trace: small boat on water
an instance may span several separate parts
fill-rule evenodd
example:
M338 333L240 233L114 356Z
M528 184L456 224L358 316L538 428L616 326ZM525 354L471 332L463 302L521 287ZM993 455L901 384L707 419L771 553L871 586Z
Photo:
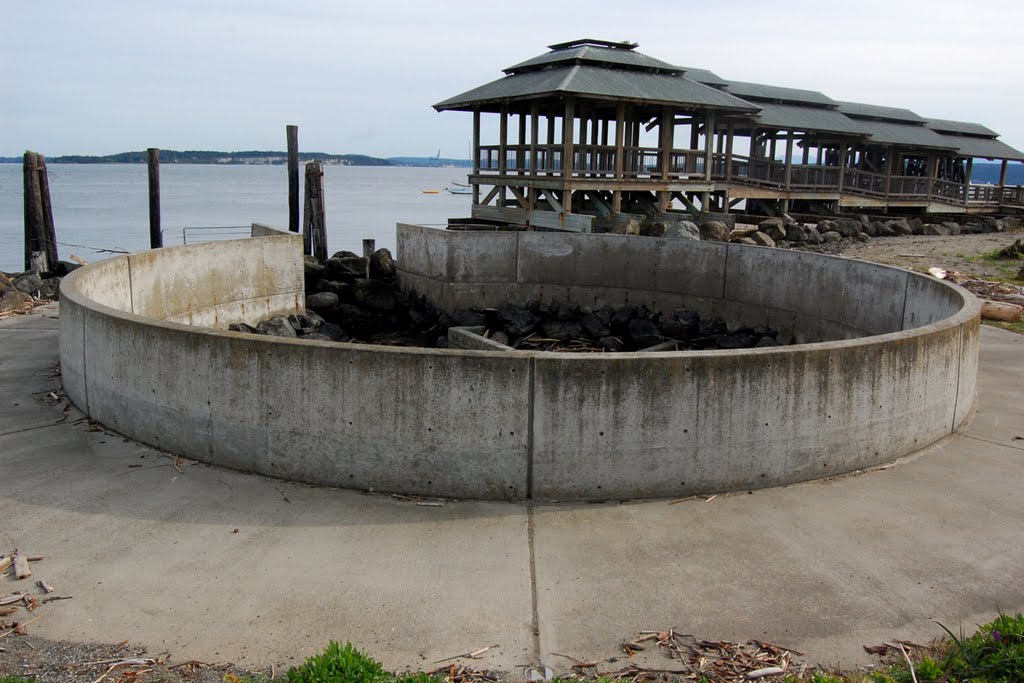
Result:
M435 195L440 193L440 190L422 190L421 192L424 194L430 194Z
M459 187L467 188L471 188L471 185L464 183L453 181L452 180L452 185Z
M472 194L472 188L469 186L459 186L457 187L446 187L445 190L449 193L455 195L468 195Z

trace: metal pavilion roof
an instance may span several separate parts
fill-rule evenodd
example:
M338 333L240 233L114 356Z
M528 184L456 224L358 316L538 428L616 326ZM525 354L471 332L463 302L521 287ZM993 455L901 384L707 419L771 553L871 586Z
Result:
M647 103L705 107L742 112L757 111L757 106L708 86L678 75L610 68L586 64L575 64L513 74L435 104L435 110L464 110L504 101L534 99L560 94L569 94L610 99L619 99Z
M726 91L741 98L750 98L788 103L807 104L825 106L836 106L836 102L822 93L817 91L799 89L739 81L727 81Z
M707 108L742 114L761 127L864 138L866 143L943 150L981 158L1024 160L1024 154L995 139L999 134L977 123L924 118L909 109L854 102L839 102L818 91L723 79L707 69L677 66L635 51L636 43L594 40L587 38L549 46L550 51L504 69L506 76L434 104L435 110L473 110L498 111L501 104L576 95L587 98L657 105L671 105L694 109Z
M507 74L512 74L558 64L598 64L670 72L681 72L679 67L635 51L636 44L629 43L617 44L585 39L580 41L574 41L553 46L551 51L511 66L502 71Z
M832 133L855 136L865 136L870 132L862 122L855 121L833 108L809 106L798 104L782 104L759 102L761 110L754 120L759 126L790 130Z
M908 109L855 102L841 101L837 103L840 111L852 117L906 123L925 124L927 120Z
M939 132L995 138L999 134L985 126L977 123L937 119L928 119L926 125L930 128Z

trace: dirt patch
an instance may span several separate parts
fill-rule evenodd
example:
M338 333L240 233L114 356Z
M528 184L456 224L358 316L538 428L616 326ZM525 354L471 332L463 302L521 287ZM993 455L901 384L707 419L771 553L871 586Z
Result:
M848 257L926 272L929 267L938 267L948 271L955 271L986 280L1015 281L1018 270L1024 265L1024 261L1000 260L988 257L998 250L1012 244L1020 236L1021 230L1013 232L948 236L909 236L876 238L864 243L851 243L844 245L841 254Z

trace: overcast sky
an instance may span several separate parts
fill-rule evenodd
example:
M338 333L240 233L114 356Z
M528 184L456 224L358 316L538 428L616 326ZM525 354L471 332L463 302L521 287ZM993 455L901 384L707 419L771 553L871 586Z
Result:
M0 156L18 156L28 148L46 154L106 154L155 146L167 149L284 149L284 124L298 124L301 150L376 155L469 157L471 118L467 113L434 113L431 104L499 77L504 67L546 51L546 45L582 37L636 41L644 53L675 64L708 68L725 78L820 90L833 98L907 107L924 116L979 121L999 132L1006 143L1024 150L1024 3L1019 0L861 0L839 4L820 0L586 1L459 2L314 0L74 1L22 2L3 0L0 35Z

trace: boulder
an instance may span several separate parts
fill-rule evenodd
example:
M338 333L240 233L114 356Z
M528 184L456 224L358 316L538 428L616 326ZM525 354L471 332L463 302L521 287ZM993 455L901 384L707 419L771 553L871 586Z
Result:
M634 347L639 348L644 348L653 344L660 343L663 339L660 331L651 319L643 318L634 318L628 323L627 330L627 338L632 342Z
M889 221L885 224L895 231L896 234L901 235L910 235L914 233L909 222L905 219L898 219L896 220Z
M824 243L833 243L841 241L842 237L840 233L836 231L828 231L824 233L823 232L822 236Z
M611 234L630 235L640 235L640 221L634 218L631 218L627 220L619 220L614 222L610 227L609 231Z
M372 288L359 290L356 295L356 302L369 309L380 312L386 312L394 310L397 306L398 302L393 288L389 287L376 287Z
M338 295L332 292L318 292L318 293L307 295L305 303L306 308L316 311L325 311L335 308L340 302Z
M353 252L345 250L340 251L336 252L330 257L333 258L343 259L346 258L360 258L359 255Z
M911 229L912 235L923 235L925 228L923 223L920 218L914 217L907 220L907 222Z
M42 280L38 273L33 271L29 271L15 277L13 281L13 286L20 291L30 295L35 296L43 286Z
M666 224L660 221L646 219L640 224L639 234L643 236L660 237L664 235L666 228Z
M662 335L677 340L683 340L691 338L699 332L700 314L693 310L684 308L680 308L674 310L671 316L666 318L662 321L661 328Z
M331 292L338 296L339 301L352 301L354 294L352 285L348 283L322 279L315 282L312 288L308 292L309 294L319 292Z
M924 229L924 234L930 236L950 236L951 233L948 227L944 224L928 224Z
M782 249L791 248L791 243L787 240L784 239L776 241L775 247Z
M468 327L480 327L485 326L486 320L484 312L479 310L466 308L458 308L451 312L451 317L455 326Z
M759 244L751 237L741 237L733 241L738 244L742 244L754 246L764 246ZM760 235L765 233L760 233L757 231Z
M949 221L951 222L943 222L942 225L948 229L951 236L960 235L961 233L961 226L957 223Z
M511 338L519 338L530 334L535 328L538 322L538 318L529 310L508 304L505 304L498 308L496 315L499 324L507 333Z
M320 333L310 333L312 334L303 335L303 339L315 341L325 341L329 342L334 340L328 335Z
M893 237L897 235L897 232L891 227L885 224L880 224L877 229L876 235L882 237Z
M329 322L325 322L320 327L317 334L325 336L332 341L341 342L349 341L351 339L339 325Z
M562 341L582 337L584 332L582 326L579 322L571 321L550 320L544 323L541 327L541 332L546 338L555 339Z
M749 238L754 245L768 247L776 247L776 242L766 234L760 231L756 231L751 234Z
M807 238L807 242L815 244L820 244L824 241L821 235L816 226L806 226Z
M228 329L231 331L248 333L253 334L260 334L259 330L255 327L243 322L244 323L234 323L229 325Z
M324 320L318 315L305 313L303 314L293 314L288 316L288 321L298 335L305 336L316 333Z
M32 305L32 300L30 295L17 289L13 285L5 286L3 282L0 282L0 313L5 313L24 310Z
M694 223L687 221L680 221L666 226L662 236L668 238L672 238L694 240L699 240L703 238L702 234Z
M56 301L60 299L60 287L62 278L58 277L51 277L42 279L42 286L39 291L39 297L44 299Z
M863 233L857 233L855 239L861 242L867 242L871 240L871 238L868 234L861 232Z
M326 270L325 266L317 261L314 257L305 254L304 259L304 275L307 282L311 282L323 277Z
M860 221L862 228L870 226L872 222L870 218L866 215L862 214L858 216L858 220Z
M729 241L731 231L723 222L715 220L710 220L702 223L699 228L700 239L704 240L724 242Z
M782 218L770 218L760 222L758 226L758 230L777 242L786 239L786 234L784 224Z
M793 219L788 213L784 213L781 217L783 222L783 226L786 227L793 225L797 225L799 223Z
M63 277L83 266L81 264L62 260L58 260L57 263L51 266L52 275L59 277Z
M366 259L361 257L338 257L336 256L329 259L324 263L325 271L325 278L331 280L350 281L356 278L365 278L366 274Z
M840 236L849 238L854 236L858 233L862 231L863 225L861 221L848 218L838 218L831 221L834 231L840 234Z
M785 230L785 239L790 242L795 243L799 243L806 242L808 238L805 228L796 222L786 225Z
M599 338L598 343L605 351L614 352L621 351L623 347L622 341L615 337L608 336L608 337Z
M279 315L267 320L261 321L257 324L256 329L259 334L274 336L295 338L297 335L294 329L289 322L287 317L283 315Z
M602 317L594 313L590 313L584 315L580 321L584 331L591 337L597 339L611 335L610 327L607 321L601 319Z
M391 253L387 248L377 249L371 256L369 261L370 271L371 278L393 278L396 274L396 265Z

